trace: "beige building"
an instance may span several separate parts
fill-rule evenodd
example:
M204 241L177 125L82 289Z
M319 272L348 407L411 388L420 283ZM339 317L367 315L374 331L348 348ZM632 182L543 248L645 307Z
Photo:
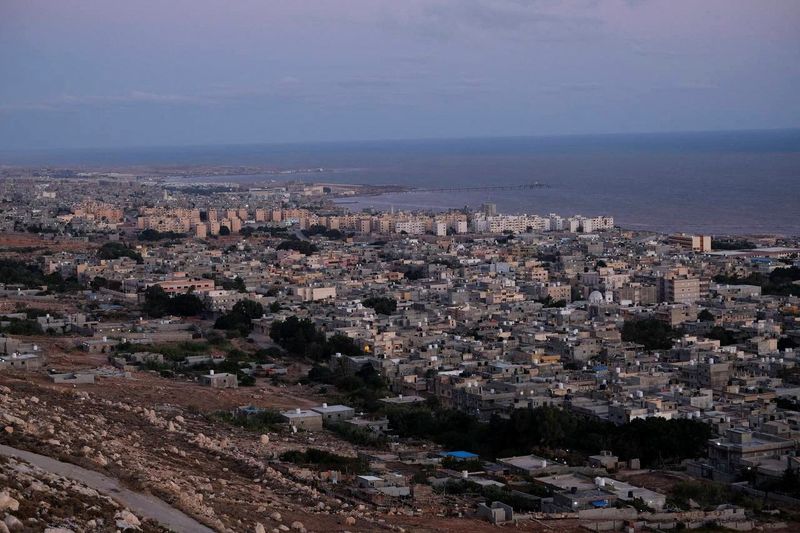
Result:
M709 252L712 250L711 243L711 237L706 235L691 235L683 233L670 235L667 240L668 243L679 247L688 250L703 252Z
M336 297L336 287L299 287L295 289L295 294L305 301L315 301L327 299L332 299Z

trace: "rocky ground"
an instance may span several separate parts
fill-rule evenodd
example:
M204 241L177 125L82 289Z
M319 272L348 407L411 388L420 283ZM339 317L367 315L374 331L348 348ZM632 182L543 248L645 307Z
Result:
M0 524L0 533L45 531L51 533L58 533L66 531L115 531L135 528L145 532L162 532L166 530L151 522L141 520L127 509L123 509L112 499L84 485L44 471L23 461L11 458L0 457L0 516L4 517Z
M205 395L209 389L183 389L183 401L171 402L175 394L170 381L152 377L147 383L101 377L98 385L79 388L52 385L41 376L1 374L0 379L0 443L35 452L98 471L122 481L128 488L153 494L217 531L391 531L489 531L497 528L479 520L444 518L445 510L428 501L424 506L383 510L316 489L315 473L295 467L285 468L269 462L285 450L315 446L354 456L355 449L327 434L277 432L261 436L211 419L191 402L199 402L192 394ZM84 501L101 509L97 513L85 512L82 496L74 500L76 519L111 524L113 503L96 495ZM256 404L270 406L263 391L248 393L261 395ZM522 525L524 529L546 529L533 522ZM1 485L0 489L19 493L20 489ZM75 523L76 531L87 529ZM199 403L207 408L207 399ZM104 507L93 502L105 502Z

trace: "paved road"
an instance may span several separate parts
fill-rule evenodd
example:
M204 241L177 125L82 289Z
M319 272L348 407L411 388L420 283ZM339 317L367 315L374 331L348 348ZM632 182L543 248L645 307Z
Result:
M139 517L151 519L168 528L179 533L188 532L214 533L213 530L203 525L179 510L172 507L156 497L132 491L122 486L118 480L90 470L45 456L3 445L0 445L0 455L21 459L48 472L80 482L112 498L126 507Z

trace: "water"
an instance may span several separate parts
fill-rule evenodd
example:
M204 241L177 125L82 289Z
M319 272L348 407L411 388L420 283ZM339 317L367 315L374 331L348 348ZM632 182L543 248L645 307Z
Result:
M720 234L756 234L769 233L800 235L800 130L785 131L483 139L163 148L0 154L0 164L43 164L94 167L215 165L251 165L278 170L322 167L324 171L284 175L262 174L212 178L219 181L261 182L276 179L402 185L421 188L519 184L540 181L550 187L507 191L411 192L361 198L345 205L351 208L440 209L496 203L500 212L516 212L596 215L611 214L623 227L661 231L681 231Z

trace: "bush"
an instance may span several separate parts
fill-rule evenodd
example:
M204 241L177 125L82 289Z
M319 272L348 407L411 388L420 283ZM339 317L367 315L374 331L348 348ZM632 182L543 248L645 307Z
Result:
M40 335L44 332L37 321L28 319L22 319L10 318L8 320L9 324L1 328L0 327L0 332L13 335Z
M351 425L343 423L329 424L329 429L345 440L358 446L383 447L387 444L387 440L385 436L367 429L355 427Z
M305 452L294 450L283 453L279 458L283 461L306 466L315 466L320 470L338 470L347 473L361 474L368 471L368 466L366 462L360 459L343 456L315 448L308 448Z
M227 411L214 412L211 416L214 419L255 432L263 433L274 430L285 422L278 411L270 410L264 410L260 412L252 415L245 415L233 414Z

